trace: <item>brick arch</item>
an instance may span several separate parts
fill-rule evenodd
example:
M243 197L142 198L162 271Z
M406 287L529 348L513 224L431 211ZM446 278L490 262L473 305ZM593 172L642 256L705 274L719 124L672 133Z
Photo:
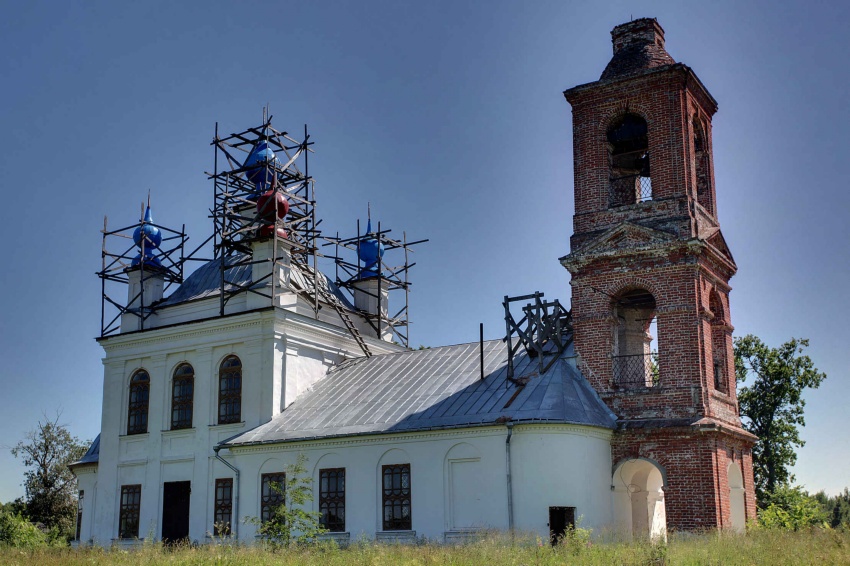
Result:
M634 101L620 104L602 116L597 124L598 128L598 132L601 132L602 137L607 143L606 135L608 130L615 121L621 118L626 114L634 114L642 118L647 124L647 129L651 128L654 122L651 118L651 114L648 108L644 104Z
M622 279L606 288L606 293L612 298L626 291L634 289L643 289L651 293L656 300L656 306L658 303L658 299L661 294L656 285L650 281L642 278L632 276Z
M709 308L714 315L714 320L722 320L729 324L729 308L723 293L720 292L714 285L710 286L708 291L709 303ZM712 309L713 297L716 297L720 307L721 312L718 314Z

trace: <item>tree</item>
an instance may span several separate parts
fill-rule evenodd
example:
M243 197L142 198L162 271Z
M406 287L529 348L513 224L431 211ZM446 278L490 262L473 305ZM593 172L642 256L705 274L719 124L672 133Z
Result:
M307 475L306 456L299 454L295 463L285 467L285 478L281 484L274 484L270 487L284 496L284 502L272 511L272 515L265 523L259 517L253 517L247 520L259 526L259 534L275 547L279 546L286 547L294 543L301 544L311 541L326 531L320 524L321 512L308 511L303 508L313 500L312 481Z
M69 538L73 535L76 512L76 481L68 465L81 458L86 451L89 442L83 443L77 437L72 437L65 425L59 423L59 414L52 420L46 417L11 450L13 455L22 459L27 469L24 475L24 485L26 492L26 518L35 523L41 523L49 528L56 528L63 535Z
M850 528L850 489L845 488L843 492L833 497L827 496L822 490L813 496L824 508L828 514L830 526L836 528L844 526Z
M802 447L804 443L799 434L799 427L805 426L803 391L808 388L817 388L827 376L818 371L809 357L802 353L809 344L808 340L793 338L777 348L767 347L758 337L748 335L734 340L735 366L739 387L738 397L744 428L758 436L759 440L753 448L753 462L757 500L763 508L778 487L789 484L794 478L789 469L796 461L795 447ZM750 385L742 386L750 378Z

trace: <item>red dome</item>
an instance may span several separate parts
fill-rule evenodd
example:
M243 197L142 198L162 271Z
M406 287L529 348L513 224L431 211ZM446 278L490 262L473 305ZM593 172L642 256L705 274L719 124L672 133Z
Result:
M283 194L274 190L269 190L258 197L257 206L258 216L265 221L269 223L273 223L278 219L283 219L289 211L289 203ZM275 216L275 208L276 210L276 219Z

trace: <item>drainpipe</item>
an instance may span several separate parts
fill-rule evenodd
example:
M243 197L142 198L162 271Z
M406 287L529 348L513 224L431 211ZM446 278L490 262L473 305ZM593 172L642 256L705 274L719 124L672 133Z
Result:
M507 428L506 447L506 473L507 493L508 515L508 522L509 530L513 536L514 527L513 504L512 488L511 465L511 443L513 423L509 422L505 424Z
M231 522L231 532L235 540L238 540L238 535L237 528L239 516L239 481L240 473L238 469L224 459L219 455L220 445L218 445L213 447L216 459L220 461L234 472L235 476L234 478L233 495L234 499L233 504L233 518Z

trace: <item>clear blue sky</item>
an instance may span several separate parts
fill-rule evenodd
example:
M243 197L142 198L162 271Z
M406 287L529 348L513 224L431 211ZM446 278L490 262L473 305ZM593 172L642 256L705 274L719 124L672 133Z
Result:
M318 211L326 231L352 231L371 200L373 217L413 238L431 238L416 254L411 300L412 344L439 345L476 340L480 321L489 339L503 335L501 297L538 290L568 301L569 276L556 259L567 253L573 209L571 115L562 90L597 79L611 55L610 28L633 17L657 17L666 31L668 52L694 69L720 103L713 127L720 222L741 270L732 282L732 321L738 334L755 333L774 346L793 336L811 338L810 355L829 378L819 390L808 393L806 447L799 451L798 480L810 489L836 492L849 483L850 435L846 433L848 325L848 154L850 4L843 2L487 2L8 2L0 20L0 167L2 171L2 243L0 445L12 446L46 413L58 410L75 435L93 439L100 426L102 375L99 323L100 228L105 214L113 227L137 221L140 200L151 190L156 221L186 227L195 243L208 236L212 187L202 172L213 168L210 142L216 120L227 133L257 124L268 102L278 127L297 131L308 123L316 143L311 169L317 180ZM0 447L0 502L22 495L21 466Z

